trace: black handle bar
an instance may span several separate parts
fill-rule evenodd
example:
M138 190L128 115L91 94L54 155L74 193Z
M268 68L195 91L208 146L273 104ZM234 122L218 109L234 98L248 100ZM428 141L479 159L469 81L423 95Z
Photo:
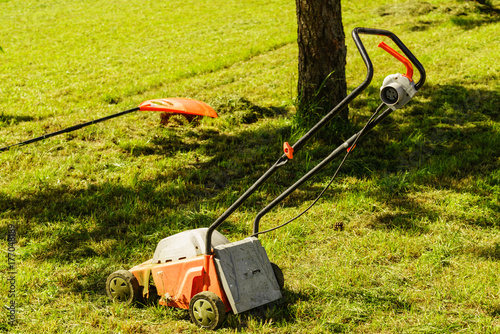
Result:
M13 147L26 145L46 139L60 134L67 133L95 124L114 118L133 112L140 110L140 107L135 108L124 111L117 113L101 118L91 121L80 124L51 133L47 134L34 138L15 144L10 145L2 148L0 148L0 152L6 151Z
M386 36L392 39L415 66L416 66L420 74L419 82L415 85L417 90L422 86L425 80L425 71L422 65L403 43L399 39L396 35L389 31L377 29L363 28L355 28L352 32L352 36L360 54L367 68L367 74L364 81L326 115L292 146L294 154L301 149L305 143L338 114L355 98L368 87L373 77L373 65L358 34L365 34ZM205 254L211 254L211 240L213 232L219 226L280 167L287 163L289 159L284 153L269 169L208 228L206 239L206 245ZM253 232L254 234L258 232L260 218L268 212L292 192L307 180L317 173L323 167L340 154L347 146L349 142L353 142L356 135L353 135L350 139L340 146L326 158L268 205L258 214L254 221ZM390 109L384 112L371 123L367 130L371 129L390 113Z
M426 73L424 68L420 62L404 44L395 34L389 31L385 30L368 28L363 28L357 27L352 32L352 37L358 46L358 41L362 46L362 44L359 38L359 34L376 35L385 36L390 38L401 50L416 67L419 72L420 76L419 80L416 84L416 90L418 91L423 85L426 79Z

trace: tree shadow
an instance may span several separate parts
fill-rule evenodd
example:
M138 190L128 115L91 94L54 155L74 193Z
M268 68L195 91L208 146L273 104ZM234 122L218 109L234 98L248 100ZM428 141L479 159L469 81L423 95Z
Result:
M376 13L380 16L396 16L400 18L404 17L408 18L407 23L410 31L425 31L435 27L442 23L442 22L424 17L429 13L438 11L448 16L447 19L453 24L465 30L469 30L474 28L493 23L497 23L500 19L500 10L489 4L484 1L472 1L453 3L448 3L437 6L424 1L409 1L384 5L377 8ZM417 18L417 21L412 19Z
M172 152L199 152L211 158L204 161L195 160L187 166L177 169L166 170L153 179L138 180L134 185L124 185L114 180L92 185L85 189L71 189L63 184L55 186L41 186L39 191L12 196L0 192L0 210L5 218L20 222L17 235L29 236L23 246L28 255L40 260L54 260L67 263L97 256L105 258L112 257L115 262L128 263L144 250L145 243L153 251L158 241L168 235L188 229L208 226L272 165L282 153L282 142L291 136L291 127L271 128L264 126L247 128L239 133L227 133L222 130L187 128L181 136L165 129L165 135L127 153L134 155L172 156ZM369 226L382 229L398 229L426 234L428 230L421 218L437 219L439 213L409 198L403 175L409 175L412 183L443 189L461 190L458 181L467 176L482 178L493 187L498 179L491 175L498 169L500 139L493 123L498 121L499 92L480 89L468 89L458 84L446 85L426 85L419 94L421 98L414 101L405 109L397 111L361 140L341 173L361 179L372 178L378 179L381 186L368 193L374 200L384 202L397 213L375 215ZM297 157L274 175L263 189L249 198L243 206L244 210L256 211L289 186L320 158L334 149L342 140L321 141L304 148ZM290 206L302 204L305 197L312 198L318 193L319 187L306 184L302 189L303 196L290 197L285 204ZM74 289L100 289L102 273L96 273L94 277L86 272L87 283L78 283ZM247 234L245 224L229 220L221 227L230 233ZM328 179L337 167L336 163L328 166L318 177ZM178 179L183 180L182 186L157 187ZM495 201L485 201L484 205L496 212L500 211ZM491 222L478 219L468 223L491 227ZM357 131L364 125L357 121L351 124L352 130ZM1 225L0 232L7 235L7 226ZM491 194L491 190L483 189L485 199ZM42 245L36 245L33 240L46 240ZM203 207L221 208L208 211Z
M439 218L440 213L426 205L421 204L408 196L414 186L421 186L463 192L462 180L469 178L481 179L485 185L484 189L474 188L474 194L480 194L486 200L481 202L491 213L500 212L499 206L493 199L494 186L499 182L496 172L500 166L499 153L500 137L495 123L499 120L500 93L494 90L478 89L469 89L459 84L439 85L426 84L419 94L420 98L416 99L403 109L395 111L358 142L357 146L346 162L339 175L339 179L347 175L362 179L376 179L378 186L367 193L375 200L387 204L393 213L387 214L374 214L373 219L367 224L375 228L390 229L394 228L423 233L429 232L425 221L432 222ZM479 226L496 226L500 220L500 215L486 217L478 215L467 219L467 223ZM352 115L351 133L355 133L361 129L368 116ZM309 153L315 165L318 152L325 156L332 150L331 145L327 147L314 147ZM354 104L358 107L363 108L375 104L370 95L365 95ZM325 181L334 173L338 163L332 163L320 175ZM320 189L312 187L308 188L307 184L301 189L307 192L313 191L317 193ZM294 204L298 205L305 196L301 196ZM449 214L450 219L462 219Z
M496 10L495 12L494 10L495 15L491 17L477 19L468 17L466 16L462 17L462 16L452 18L451 21L454 25L458 26L465 30L469 30L485 25L494 23L498 23L500 21L500 17L499 13L500 11Z
M166 170L153 179L137 180L132 186L114 180L90 185L85 189L74 189L64 184L56 185L40 184L39 191L15 196L0 193L0 211L13 221L24 221L18 227L18 235L31 236L23 242L28 255L43 261L51 259L61 262L67 262L96 256L107 257L111 254L127 264L137 251L144 248L144 243L150 243L154 249L157 241L166 236L183 230L208 226L218 218L217 210L208 212L201 208L206 205L228 207L240 194L234 190L251 183L259 177L263 170L274 162L274 156L270 150L281 152L280 144L275 144L270 148L270 143L277 143L276 139L290 132L290 128L252 128L236 134L228 134L210 129L188 128L181 128L181 134L165 129L165 136L156 138L148 144L129 148L131 155L146 155L171 156L176 152L199 152L210 159L202 162L197 159L183 168ZM259 107L243 99L226 109L226 117L231 117L242 108L256 116L258 120L274 115L283 108ZM229 233L248 233L243 226L235 224L228 220L222 228ZM178 179L183 179L182 185L157 186L161 184L169 184ZM32 243L31 239L46 240L41 247ZM0 232L7 234L7 226L1 225ZM49 238L44 238L48 230L52 230ZM258 194L250 203L260 200ZM96 245L108 243L101 247Z
M497 242L492 245L484 246L474 246L471 252L477 256L481 258L487 259L489 260L496 261L500 260L500 244Z
M416 215L413 213L404 212L402 213L385 213L374 215L372 219L368 224L368 227L379 229L396 230L402 230L406 232L418 234L425 234L430 232L429 227L425 224L418 222ZM426 216L426 213L420 213L421 216Z
M390 115L360 141L357 147L358 151L351 159L350 173L357 176L366 176L368 170L377 170L383 172L393 172L413 171L428 163L433 171L445 172L438 165L443 163L442 159L466 153L473 153L471 157L466 157L462 166L449 165L446 172L456 175L482 172L488 165L490 170L496 163L498 152L495 147L499 137L493 123L498 121L500 114L498 108L500 101L500 93L494 90L468 89L458 84L452 85L426 85L418 95L422 97L413 101L404 109L396 111ZM359 124L355 129L360 129L363 124ZM436 160L436 155L440 160Z
M1 115L0 113L0 127L9 126L17 124L21 122L26 122L35 120L34 119L34 118L30 116L20 116L6 115L2 113Z
M500 22L500 9L496 8L485 1L473 1L463 4L458 4L453 7L447 7L446 10L452 15L450 21L455 25L460 27L465 30L470 30L485 25ZM481 14L479 15L473 15L475 14Z

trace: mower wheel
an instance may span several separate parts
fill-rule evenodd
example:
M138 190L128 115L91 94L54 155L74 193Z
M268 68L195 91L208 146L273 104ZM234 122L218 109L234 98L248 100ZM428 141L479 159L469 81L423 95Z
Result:
M284 287L284 284L285 282L283 273L279 266L272 262L271 261L271 265L276 278L280 289L281 291Z
M131 304L137 301L142 297L140 292L141 290L138 282L136 278L130 271L126 270L118 270L108 276L106 283L106 291L109 298L114 301L122 302L127 304Z
M189 307L189 315L194 324L202 328L214 330L221 326L226 317L225 307L221 299L214 293L209 291L205 291L197 294L191 299Z

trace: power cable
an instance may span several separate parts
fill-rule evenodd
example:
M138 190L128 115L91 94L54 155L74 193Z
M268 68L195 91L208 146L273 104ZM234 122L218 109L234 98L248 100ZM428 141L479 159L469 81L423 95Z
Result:
M304 210L295 217L280 225L273 228L255 233L250 236L256 237L255 236L273 231L283 227L294 221L303 215L313 207L324 194L333 182L337 175L340 169L355 146L358 140L364 133L367 127L368 127L378 114L385 104L381 103L361 130L356 137L352 145L348 148L346 153L343 159L329 182L312 203Z

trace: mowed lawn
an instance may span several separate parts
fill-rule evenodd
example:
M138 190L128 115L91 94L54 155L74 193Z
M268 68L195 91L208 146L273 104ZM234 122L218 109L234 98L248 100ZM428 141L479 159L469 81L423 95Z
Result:
M138 112L28 146L0 153L0 230L1 240L0 330L11 333L198 333L186 311L157 306L126 306L108 301L105 291L106 276L119 269L128 269L151 258L158 241L177 232L210 225L281 156L283 141L294 142L303 133L295 119L297 60L295 1L283 0L212 1L0 0L0 107L0 147L134 107L151 98L186 97L206 101L220 116L189 125L180 117L163 126L156 112ZM347 78L350 91L361 83L367 73L349 33L357 26L386 29L396 33L427 69L427 82L407 107L397 111L360 141L333 184L316 206L288 226L260 237L270 259L281 267L285 277L284 300L280 305L228 317L220 333L500 333L500 140L499 136L500 86L500 1L492 0L483 5L470 1L448 0L408 1L344 1L343 16L348 51ZM262 208L363 125L379 102L379 88L385 76L404 71L404 67L377 46L382 36L362 36L376 74L369 88L350 105L349 124L335 133L324 134L306 146L218 229L232 242L250 236L253 218ZM330 180L339 162L334 163L262 219L261 228L275 227L303 211ZM10 226L16 230L15 275L8 258ZM14 300L16 325L9 325L10 306Z

